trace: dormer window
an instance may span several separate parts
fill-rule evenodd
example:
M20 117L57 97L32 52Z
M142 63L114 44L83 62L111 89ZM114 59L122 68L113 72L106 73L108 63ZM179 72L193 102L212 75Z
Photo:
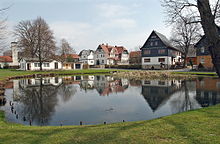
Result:
M144 54L148 55L152 53L151 52L150 50L144 50Z
M205 47L201 47L201 53L205 53Z

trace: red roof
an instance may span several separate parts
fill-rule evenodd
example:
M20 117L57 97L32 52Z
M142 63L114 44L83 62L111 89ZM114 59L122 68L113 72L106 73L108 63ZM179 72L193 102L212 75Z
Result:
M0 56L0 62L13 62L12 57L8 56Z
M65 58L70 57L74 59L76 59L81 58L76 54L68 54L64 56L67 57Z
M125 50L127 49L122 46L114 46L102 44L98 46L101 48L102 48L105 53L108 54L110 53L112 49L115 49L116 50L116 54L120 54Z
M122 46L118 46L120 47L116 46L116 48L119 54L120 54L125 50L127 50Z
M141 55L141 51L134 51L130 52L130 57L140 57Z

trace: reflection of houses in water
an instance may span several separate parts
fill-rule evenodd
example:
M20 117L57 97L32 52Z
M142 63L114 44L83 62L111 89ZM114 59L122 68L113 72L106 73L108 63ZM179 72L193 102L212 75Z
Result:
M111 94L109 93L114 93L123 92L128 88L129 82L127 79L115 79L111 76L99 75L95 76L83 76L82 80L80 85L82 89L87 90L92 89L96 89L98 93L102 96L105 96Z
M17 80L14 80L13 97L13 102L15 102L15 111L16 110L19 117L25 117L25 119L39 124L42 125L47 124L52 115L55 110L55 106L56 106L58 101L57 96L58 91L61 87L63 85L62 82L62 78L52 77L47 78L26 79ZM18 105L18 109L17 110L16 105Z
M66 84L80 84L81 78L81 76L66 76L62 77L63 79L63 83Z
M95 87L98 92L101 96L105 96L110 94L112 93L116 93L123 92L128 88L129 82L127 79L114 79L113 77L109 76L97 76L95 79Z
M137 87L142 86L142 81L141 80L137 80L133 79L131 80L130 81L130 85L133 86Z
M86 90L90 89L94 89L95 88L94 85L95 76L82 76L82 79L80 83L81 88L82 88Z
M149 105L153 111L156 111L162 104L163 103L170 98L170 96L176 92L181 89L181 81L173 80L144 80L146 81L142 81L142 94Z
M196 95L196 100L200 103L202 107L206 107L212 105L214 105L220 103L220 79L212 78L199 78L197 81L196 88L197 86Z
M14 101L16 101L20 99L22 93L21 92L22 89L27 89L33 87L39 87L41 85L46 86L50 86L50 85L54 86L58 86L62 84L62 78L56 77L45 77L47 78L43 78L27 79L13 80L13 97Z

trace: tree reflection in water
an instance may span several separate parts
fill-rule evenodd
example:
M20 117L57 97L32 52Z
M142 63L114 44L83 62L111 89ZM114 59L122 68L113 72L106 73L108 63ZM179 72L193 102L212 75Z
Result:
M20 85L19 87L21 96L19 100L22 104L23 102L22 117L27 120L34 122L38 125L47 125L51 117L55 111L55 106L57 105L58 101L57 95L58 93L61 95L64 102L68 101L76 92L76 88L72 85L66 85L62 83L58 84L54 84L50 83L50 78L38 78L40 79L35 79L35 84L27 85L25 87Z
M71 120L71 122L76 119L77 123L82 120L96 122L103 118L106 122L106 119L114 121L121 121L121 119L132 120L145 120L147 115L150 119L194 109L215 104L220 103L220 80L207 78L183 81L175 80L132 80L116 78L109 76L100 75L102 76L88 76L74 77L52 78L40 78L34 79L14 80L13 91L13 107L12 118L16 119L12 122L22 122L24 125L29 123L24 121L32 121L33 125L59 125L62 120L64 126L65 124L64 120ZM108 104L116 105L118 109L110 112L103 112ZM70 99L75 95L74 101ZM7 100L11 102L10 95ZM80 92L76 92L79 88ZM111 108L106 110L113 110ZM70 123L66 122L66 124L72 124Z

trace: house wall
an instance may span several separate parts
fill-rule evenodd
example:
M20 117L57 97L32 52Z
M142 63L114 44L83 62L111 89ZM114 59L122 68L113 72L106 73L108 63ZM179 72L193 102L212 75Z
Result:
M88 65L95 65L94 54L92 51L88 57Z
M36 71L34 70L40 70L40 67L37 66L36 68L35 63L40 63L38 62L26 62L25 60L21 60L20 63L21 67L19 68L22 70L28 70L28 63L30 66L30 70ZM49 67L46 67L43 62L42 69L45 70L55 70L55 63L57 62L58 64L58 69L62 69L62 63L61 62L53 61L51 62L46 62L44 63L49 63Z
M103 65L108 64L107 57L107 56L101 48L97 48L97 49L95 53L95 64L98 65Z
M195 57L188 57L186 61L188 66L189 64L190 66L190 59L192 61L193 65L197 65L197 58Z
M161 63L160 61L159 63L159 58L164 58L165 60L165 62L161 62L166 66L163 67L165 68L170 67L173 63L172 58L170 57L164 56L162 56L158 57L142 57L142 68L145 69L151 69L153 65L154 69L161 69ZM145 62L145 59L150 59L150 62Z
M197 65L199 65L201 63L204 67L206 69L211 69L209 70L213 69L213 65L211 56L209 55L204 55L202 56L197 56Z
M88 55L88 51L84 50L81 55L80 57L80 61L86 64L91 65L95 65L94 54L94 52L89 52L89 53Z
M3 68L5 65L12 66L12 62L0 62L0 68Z
M129 53L122 53L121 58L121 59L120 63L117 64L126 64L124 65L129 64Z

